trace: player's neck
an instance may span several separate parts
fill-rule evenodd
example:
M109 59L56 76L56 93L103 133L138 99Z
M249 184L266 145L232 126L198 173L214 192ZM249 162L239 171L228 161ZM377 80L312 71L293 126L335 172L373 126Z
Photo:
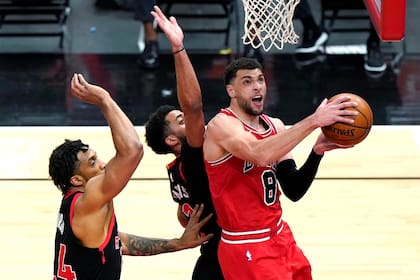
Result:
M265 129L263 124L259 115L254 115L248 114L245 112L241 110L236 110L232 107L229 107L230 110L235 113L238 119L249 126L253 128L257 131L260 131Z

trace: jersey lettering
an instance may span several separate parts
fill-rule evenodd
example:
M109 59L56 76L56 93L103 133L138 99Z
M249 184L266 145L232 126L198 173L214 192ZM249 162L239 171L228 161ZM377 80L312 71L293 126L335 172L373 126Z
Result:
M64 231L64 218L62 213L59 213L57 220L57 227L61 234L62 235Z
M59 256L58 263L57 273L58 279L69 280L77 280L77 279L76 275L71 266L72 265L68 265L64 264L65 257L66 251L66 247L64 244L60 244ZM56 279L55 276L54 279Z
M120 251L120 255L122 256L122 246L120 246L121 242L120 243L120 238L117 234L115 237L114 244L115 242L115 249Z
M245 173L251 170L254 166L254 164L250 162L246 161L244 161L243 173Z
M193 211L193 208L187 203L183 203L181 209L182 209L182 213L187 217L190 218L191 215Z
M120 249L120 240L119 236L115 236L115 242L114 240L115 244L115 249L118 250Z
M172 192L172 196L177 199L188 198L189 198L189 195L185 188L179 184L174 184L173 187Z
M273 205L274 204L276 200L277 188L277 182L275 174L272 170L265 170L261 175L262 185L264 189L264 201L267 206Z

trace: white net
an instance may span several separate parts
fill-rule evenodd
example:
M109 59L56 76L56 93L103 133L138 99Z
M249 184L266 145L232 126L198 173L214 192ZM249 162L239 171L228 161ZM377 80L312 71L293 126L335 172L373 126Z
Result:
M299 37L294 31L293 20L294 11L296 6L300 0L242 0L245 12L244 33L242 39L244 44L246 45L250 44L253 48L259 48L260 46L266 51L270 50L274 45L278 49L283 49L284 43L297 44Z

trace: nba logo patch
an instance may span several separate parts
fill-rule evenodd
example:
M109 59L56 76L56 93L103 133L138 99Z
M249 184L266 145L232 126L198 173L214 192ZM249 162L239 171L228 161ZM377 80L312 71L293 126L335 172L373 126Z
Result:
M248 251L247 249L246 254L247 261L252 261L252 256L249 250Z

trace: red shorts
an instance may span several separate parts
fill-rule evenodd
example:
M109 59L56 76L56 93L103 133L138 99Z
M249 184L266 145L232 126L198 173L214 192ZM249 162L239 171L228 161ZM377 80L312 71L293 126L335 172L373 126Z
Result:
M300 248L297 246L292 233L287 223L282 222L277 232L263 233L253 239L229 242L229 235L219 243L218 254L220 263L225 280L312 280L310 264ZM233 239L238 237L232 235Z

